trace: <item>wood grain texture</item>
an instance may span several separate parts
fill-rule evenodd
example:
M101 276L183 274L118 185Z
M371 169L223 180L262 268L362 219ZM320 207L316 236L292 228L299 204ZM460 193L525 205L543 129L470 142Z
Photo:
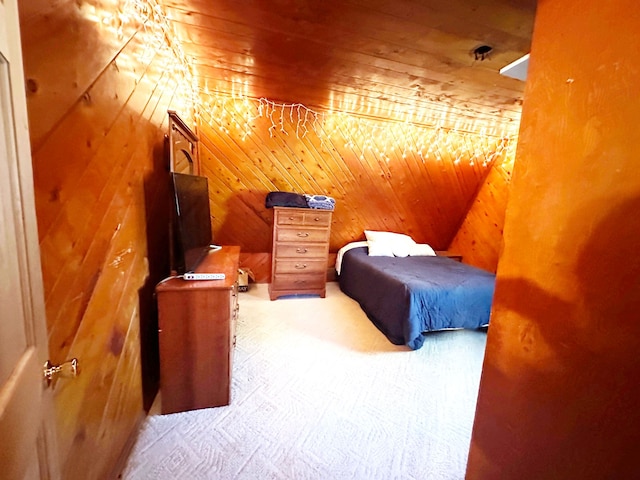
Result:
M347 143L341 136L330 136L325 129L310 130L304 135L295 135L297 118L283 120L287 133L269 131L270 120L259 117L252 120L249 136L232 126L230 117L218 112L202 110L199 126L202 173L209 178L212 222L216 244L241 245L243 253L265 253L271 250L271 225L274 213L264 205L266 193L277 190L329 195L337 199L331 229L330 252L334 253L348 242L364 239L364 229L397 231L409 234L418 242L431 244L436 249L443 250L449 247L490 170L490 163L485 168L480 161L472 162L469 157L457 158L456 153L462 143L483 142L483 137L470 135L460 139L452 138L449 147L440 147L437 158L432 154L421 157L416 152L395 150L382 157L383 140L368 136L365 129L355 133ZM373 124L382 131L395 126L383 120L369 120L367 125ZM511 153L506 152L494 162L501 164ZM260 270L259 265L246 264L253 269ZM432 130L423 128L425 134L428 138ZM505 205L486 206L500 210ZM232 104L226 104L227 109L234 108ZM490 241L499 243L499 237Z
M308 209L296 208L274 207L274 218L272 240L272 271L269 289L270 299L274 300L280 296L298 294L311 294L320 295L323 299L326 294L326 288L328 253L332 211L316 211Z
M116 0L33 2L22 0L20 9L35 188L51 360L56 364L71 356L79 357L82 373L76 382L56 385L58 440L65 478L101 478L111 473L158 387L157 313L153 293L155 284L168 274L168 175L162 144L170 108L199 131L200 173L209 177L215 243L242 247L241 265L251 269L257 281L269 279L272 212L263 205L267 192L276 190L329 194L338 200L332 223L328 275L331 279L336 250L348 242L362 239L364 228L405 232L441 250L449 246L491 168L457 153L467 140L457 138L434 154L422 156L413 151L386 150L382 137L372 139L365 128L351 132L345 123L297 135L271 131L268 117L253 118L248 138L229 119L206 106L210 98L202 92L199 120L184 105L182 77L170 66L177 59L155 49L151 32L132 21L118 30L104 16L113 13ZM520 8L498 0L490 4L508 9L498 25L485 7L478 7L466 34L457 26L461 15L471 15L460 3L427 5L406 0L399 2L328 2L325 14L313 15L290 2L282 2L276 14L251 1L241 12L236 2L162 1L178 24L186 26L185 50L200 54L195 62L200 87L223 92L305 103L312 107L350 111L382 131L393 132L403 107L433 109L425 118L451 113L447 120L469 129L504 122L509 129L518 117L522 85L495 76L488 64L468 65L467 43L485 27L507 47L495 59L514 58L527 47L530 4L525 0ZM415 30L427 18L447 27ZM290 133L300 127L294 118L283 123ZM239 114L241 106L229 103L227 113ZM477 82L492 89L479 95ZM421 129L433 137L437 131L427 125Z
M512 162L506 161L494 165L468 211L461 226L457 232L448 249L461 254L463 258L463 262L496 273L500 252L502 245L503 228L512 168Z
M182 110L178 103L180 78L167 69L167 52L151 47L150 31L131 21L118 31L101 20L113 12L114 1L76 2L63 0L56 2L23 2L21 23L37 210L51 359L55 364L75 355L79 360L81 375L73 382L61 382L55 386L58 444L64 479L106 478L113 473L124 449L158 387L157 316L153 290L156 283L168 274L168 172L163 149L168 109ZM182 118L194 122L187 111Z
M245 268L250 270L252 275L249 281L259 283L268 283L271 275L271 256L270 252L256 253L247 253L241 252L240 257L240 268Z
M367 112L378 117L401 119L408 114L443 120L450 126L464 120L468 128L479 132L488 125L517 132L524 84L517 80L499 75L499 69L528 53L536 4L534 0L469 2L464 0L431 0L427 2L400 0L299 2L284 1L267 3L220 0L162 0L163 4L189 57L193 60L201 89L220 93L264 97L283 102L299 102L317 109L330 109L360 113ZM471 51L483 43L494 47L491 55L483 61L477 60Z
M96 11L109 12L116 3L111 0L95 0L91 2L74 2L70 1L42 2L38 9L34 4L26 8L22 6L34 2L20 1L21 22L29 26L20 33L24 44L31 47L24 59L24 66L30 112L39 120L30 124L30 132L32 144L36 150L73 103L81 99L101 74L103 69L115 58L127 39L131 38L135 30L135 25L125 23L122 35L103 35L105 29L96 30L96 22L91 18L91 14ZM55 32L55 40L50 36Z
M156 289L159 307L162 413L174 413L189 410L227 405L231 402L232 364L236 315L238 270L240 249L236 246L225 246L221 250L209 253L195 270L202 273L225 273L225 280L188 281L178 278L173 278L159 284Z

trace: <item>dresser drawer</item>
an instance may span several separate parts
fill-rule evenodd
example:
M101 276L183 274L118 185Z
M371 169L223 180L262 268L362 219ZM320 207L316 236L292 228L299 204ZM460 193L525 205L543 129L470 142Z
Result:
M326 279L326 272L320 273L290 274L280 274L276 273L273 278L272 284L272 288L278 290L300 290L302 294L305 289L322 289L325 287Z
M330 225L331 219L331 211L325 211L298 209L293 211L277 211L275 215L275 225L290 225L313 226L326 227Z
M276 242L294 242L298 243L317 242L324 242L328 241L329 233L327 229L297 228L286 228L280 227L275 232Z
M324 259L327 253L327 244L309 244L299 243L295 244L287 243L277 243L275 246L275 254L276 258L322 258Z
M298 274L311 272L318 273L322 273L326 276L327 264L325 258L319 259L281 259L277 258L275 261L274 273L279 274L287 273L294 274Z
M299 294L316 294L324 298L326 294L326 284L332 211L299 208L281 207L274 207L274 216L272 250L271 280L269 291L271 300L284 296Z

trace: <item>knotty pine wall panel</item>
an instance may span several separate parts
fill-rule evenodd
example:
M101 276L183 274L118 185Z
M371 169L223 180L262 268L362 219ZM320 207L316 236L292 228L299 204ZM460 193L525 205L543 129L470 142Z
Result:
M463 255L463 262L496 273L498 261L502 244L503 228L508 195L508 191L513 163L505 162L494 165L477 195L462 224L448 249Z
M241 5L225 0L190 0L187 5L181 0L163 0L169 15L176 24L186 52L196 62L200 84L216 91L237 92L240 88L251 95L302 103L314 107L358 112L360 105L366 105L377 116L398 118L398 105L430 110L451 107L456 111L449 119L456 123L463 114L467 123L474 124L483 116L519 119L519 105L513 100L521 94L522 85L512 79L496 76L495 70L476 62L472 71L470 51L481 37L490 44L504 46L492 52L492 60L498 64L506 65L523 54L510 51L527 41L533 16L528 0L517 8L508 7L502 2L484 2L483 8L474 8L472 15L466 2L431 2L427 5L411 1L346 2L324 1L321 7L307 4L265 6L258 3ZM491 88L476 90L479 79Z
M372 138L365 129L347 131L348 127L338 126L331 136L328 128L316 125L316 129L303 130L296 113L288 113L273 124L268 115L260 117L253 112L249 128L239 126L235 116L241 108L234 102L227 102L224 109L203 109L199 124L201 173L209 178L215 243L240 245L244 254L256 253L255 264L249 255L243 256L243 263L257 274L259 281L269 281L264 267L264 255L270 252L272 211L263 205L267 193L276 190L329 195L336 199L329 250L333 253L348 242L364 239L364 229L386 230L407 233L419 242L431 244L435 249L444 249L449 246L492 166L459 154L459 146L454 141L447 149L441 146L439 158L433 155L423 158L415 152L397 149L384 154L382 139ZM376 121L376 128L385 129L388 122Z
M117 464L158 388L157 315L153 293L155 284L168 274L168 217L169 185L163 138L168 128L167 109L177 110L188 124L194 125L192 115L181 107L181 79L171 71L171 53L152 45L151 31L132 20L118 29L105 20L119 2L106 0L43 2L29 3L21 20L35 187L51 360L56 363L77 356L81 373L77 379L55 384L55 397L59 455L65 479L106 478L119 470Z
M73 103L84 94L101 73L102 69L114 59L123 45L123 39L131 38L135 27L126 23L121 36L115 35L104 25L97 25L91 18L98 19L101 13L106 14L118 3L114 0L97 0L76 2L68 1L47 2L22 0L20 9L22 22L30 26L21 33L24 44L30 45L29 57L25 59L27 92L33 94L30 100L30 109L38 121L30 121L30 133L32 145L37 148ZM55 33L55 41L51 41L51 33Z

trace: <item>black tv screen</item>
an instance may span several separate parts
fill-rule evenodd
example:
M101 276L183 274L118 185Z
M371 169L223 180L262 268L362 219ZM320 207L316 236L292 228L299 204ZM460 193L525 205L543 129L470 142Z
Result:
M173 269L179 274L193 271L208 252L213 239L209 203L208 182L206 177L186 174L172 173L173 204L174 210L172 229L173 237Z

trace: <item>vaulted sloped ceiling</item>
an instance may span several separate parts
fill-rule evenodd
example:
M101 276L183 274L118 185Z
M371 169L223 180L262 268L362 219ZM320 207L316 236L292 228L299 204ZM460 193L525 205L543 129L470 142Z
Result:
M160 0L178 34L187 57L192 61L199 86L203 91L267 98L285 103L294 102L322 110L337 110L388 118L408 119L429 124L433 119L446 120L473 131L496 125L511 131L517 129L524 83L498 74L499 69L529 52L536 0L272 0ZM483 44L493 49L484 60L475 57L473 50Z
M248 264L263 282L269 279L268 261L270 212L264 208L264 193L277 188L333 194L338 201L331 230L331 251L362 234L363 227L405 231L440 248L447 246L472 198L490 168L485 155L476 156L475 149L496 150L492 142L476 145L473 138L425 128L424 137L431 141L422 154L406 148L420 139L419 127L375 119L415 114L418 119L450 111L469 119L517 119L523 86L514 80L499 77L496 69L526 52L533 13L529 2L373 0L369 1L127 0L19 0L20 24L28 107L35 197L51 359L55 364L77 356L83 373L73 382L59 382L53 391L61 474L64 479L112 478L123 448L134 438L143 402L149 407L158 388L158 368L154 286L169 274L169 181L162 145L170 108L199 130L202 171L210 181L216 243L238 245L255 261ZM251 106L264 96L274 102L299 102L320 112L330 108L363 114L368 123L319 123L320 130L306 132L295 109L287 108L281 124L277 115L254 118L238 128L232 121L245 106L243 95ZM184 92L183 63L172 48L173 34L164 28L164 11L170 16L203 95L199 122L181 102ZM475 61L468 52L479 43L490 43L496 51L486 61ZM209 110L207 90L226 101Z
M201 173L210 179L214 233L218 242L240 245L243 252L269 252L271 211L264 208L265 193L274 190L329 194L337 199L331 235L331 251L362 236L364 228L402 231L443 250L449 246L494 162L513 161L525 82L499 75L499 69L529 52L535 9L535 0L270 0L158 0L179 40L180 47L193 73L200 106L199 122ZM482 44L492 48L484 57L473 53ZM501 226L489 218L490 226L500 234Z

